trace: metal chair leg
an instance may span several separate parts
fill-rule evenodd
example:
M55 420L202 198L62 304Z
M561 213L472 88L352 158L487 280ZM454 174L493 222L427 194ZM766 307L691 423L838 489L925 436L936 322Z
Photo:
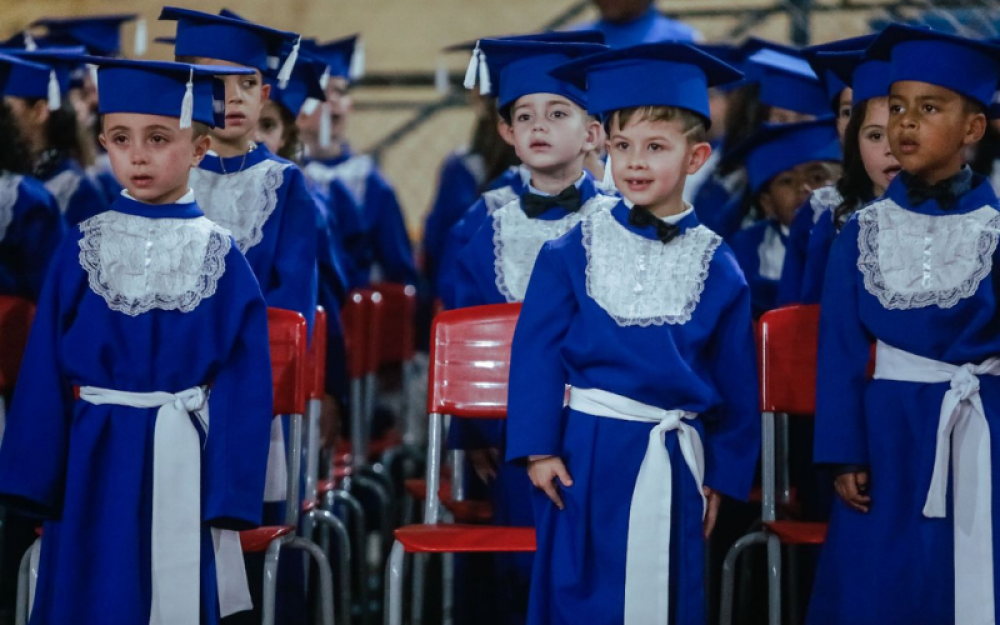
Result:
M745 549L752 545L764 543L770 538L766 532L755 532L743 536L732 545L725 557L722 569L722 576L720 610L720 625L731 625L734 611L736 564L739 557Z
M365 542L366 520L363 508L358 500L347 491L333 490L327 496L327 509L332 511L333 506L336 502L342 504L349 517L353 534L352 538L356 579L358 584L358 598L362 611L362 623L368 623L368 583L369 573Z
M279 538L272 541L268 546L264 559L262 595L262 625L274 625L277 585L278 566L283 540Z
M403 593L403 569L405 552L402 544L397 541L393 544L386 570L385 591L385 604L384 625L402 625L403 619L402 615Z
M336 537L338 548L338 573L340 580L340 617L342 622L349 625L351 621L351 607L352 603L351 582L351 560L352 556L349 536L344 523L331 512L324 510L314 510L310 513L314 521L333 531ZM323 552L329 553L328 549Z
M333 585L333 578L330 564L325 555L315 543L300 537L285 537L287 540L286 547L304 551L312 557L319 571L319 606L320 622L324 625L334 625L335 619Z
M33 582L31 578L33 573L31 570L33 562L37 563L37 554L41 546L40 539L36 539L23 556L19 566L17 582L15 614L15 625L26 625L32 606L33 594L32 590ZM36 576L38 571L33 571Z
M414 554L412 559L413 567L411 598L411 625L422 625L423 621L426 570L429 555L425 554Z
M769 596L768 600L769 610L769 625L782 625L781 598L781 546L779 538L771 533L767 539L767 550L769 585Z
M442 576L444 585L442 591L442 625L452 625L453 621L455 586L455 554L449 553L443 555L442 567L443 571Z
M379 500L379 521L380 529L379 534L380 538L379 543L379 560L380 564L384 564L387 554L388 545L392 542L392 526L391 503L389 495L378 481L370 478L364 475L354 477L354 485L360 488L366 488L373 492Z

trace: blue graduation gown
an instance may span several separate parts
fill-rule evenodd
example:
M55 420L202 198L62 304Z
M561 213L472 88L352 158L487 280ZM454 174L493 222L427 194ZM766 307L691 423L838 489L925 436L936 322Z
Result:
M37 179L0 171L0 294L17 296L37 301L51 260L66 231L65 223L54 198Z
M807 201L796 213L790 228L788 242L778 290L777 306L785 306L803 302L802 295L804 276L811 232L825 213L828 219L844 199L833 185L814 190Z
M742 228L745 217L745 196L747 192L746 170L738 169L724 176L716 173L701 185L693 202L698 216L704 225L727 240Z
M341 322L341 307L348 291L347 276L343 266L346 255L336 231L338 225L330 203L324 205L317 193L318 210L317 215L317 253L319 276L318 304L325 309L327 316L327 329L326 379L324 384L326 392L340 401L342 405L347 401L347 380L345 342L343 328Z
M109 204L103 192L95 182L76 161L68 157L61 160L48 177L41 179L48 191L54 196L67 224L73 226L106 210Z
M110 204L114 202L120 194L123 188L115 177L110 164L110 159L107 153L100 153L97 158L95 165L89 169L89 173L103 193L106 201Z
M853 215L833 242L826 273L820 329L815 452L817 463L869 466L872 504L868 514L851 511L838 497L834 505L830 527L815 581L807 622L813 625L940 625L954 623L954 567L952 509L949 502L947 518L924 518L922 511L930 483L941 402L950 385L868 379L869 346L875 339L920 356L957 365L980 362L1000 354L1000 313L995 275L1000 203L986 179L976 175L973 186L950 211L943 211L934 200L910 206L901 177L892 181L885 196ZM992 515L997 520L1000 437L1000 378L983 374L978 381L992 440ZM993 546L999 544L994 520Z
M539 490L533 491L538 542L528 622L534 625L577 624L583 615L594 625L622 623L628 518L633 489L654 423L616 421L564 408L565 386L600 389L665 409L681 409L699 414L690 424L699 431L705 450L705 485L742 500L750 491L760 440L755 352L749 290L729 248L689 213L677 223L684 234L665 246L655 236L654 227L640 228L628 224L628 209L622 201L611 210L596 213L564 236L545 245L537 259L513 341L508 405L507 460L516 462L532 455L561 455L575 483L561 492L567 509L560 511ZM668 432L665 443L672 460L674 488L670 581L672 623L704 624L705 610L701 496L677 446L676 432Z
M218 607L210 528L247 529L260 522L271 415L271 381L266 308L253 274L227 233L205 219L196 204L149 206L121 197L112 210L81 224L61 243L41 296L0 450L0 501L10 508L45 521L32 625L143 623L149 620L152 460L156 410L93 404L74 399L73 387L86 385L131 392L176 391L211 384L209 431L202 452L202 542L201 571L202 623L217 623Z
M732 249L750 285L753 313L756 318L777 306L778 286L786 256L788 237L786 230L775 220L768 219L760 221L748 228L737 232L733 235L731 243Z
M311 329L317 300L317 207L300 169L294 164L271 153L264 144L260 144L246 155L227 158L211 155L203 159L199 168L192 171L190 185L208 217L230 231L254 272L268 306L297 311L304 315Z
M371 271L376 264L380 269L382 279L391 282L416 285L418 281L416 265L403 214L394 190L378 169L373 159L366 155L354 155L346 145L342 154L337 158L308 161L303 170L324 193L328 193L329 183L335 179L340 180L350 192L359 211L358 222L361 228L362 236L348 244L346 251L352 258L354 275L350 279L352 286L367 286L371 281Z

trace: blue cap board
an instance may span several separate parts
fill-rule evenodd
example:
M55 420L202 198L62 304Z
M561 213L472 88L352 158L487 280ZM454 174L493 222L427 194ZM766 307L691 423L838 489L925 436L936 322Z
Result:
M839 97L841 93L849 85L825 65L819 55L832 52L845 52L864 51L875 38L875 34L861 36L833 41L804 48L801 50L826 89L830 104L830 108L836 115L839 104Z
M815 161L826 161L839 162L843 155L833 116L828 116L816 120L800 123L775 125L766 124L735 148L732 158L742 159L745 165L751 190L754 195L759 194L776 175L802 164Z
M73 74L83 66L80 57L86 50L82 47L60 49L24 50L10 50L8 54L45 66L41 70L26 66L12 68L6 95L24 98L37 98L46 99L50 110L55 110L60 108L71 87Z
M326 65L324 61L315 58L306 53L300 56L289 80L285 87L281 88L274 79L269 78L265 79L272 87L270 99L290 111L293 117L297 116L303 108L307 101L313 100L322 102L326 100L325 86L329 77L326 73Z
M287 82L298 55L300 36L294 33L278 30L241 19L168 6L163 8L159 19L177 22L175 49L175 55L179 57L196 57L223 60L259 70L263 74L276 77L281 83Z
M644 106L671 106L687 109L703 117L707 126L710 122L708 88L721 86L741 80L743 74L728 64L688 44L676 42L659 42L611 50L573 61L553 70L553 76L587 89L588 112L597 115L606 115L618 110Z
M190 65L185 63L80 57L81 61L98 66L99 102L99 114L136 113L180 118L181 128L189 126L191 121L201 122L211 127L223 127L225 116L225 87L216 76L253 74L253 69L228 66Z
M7 50L0 52L0 96L8 94L8 89L13 86L11 78L15 69L19 70L26 69L37 72L43 72L48 74L50 70L47 66L30 61L7 53Z
M481 94L495 94L497 101L497 107L502 116L508 117L510 107L522 96L539 93L549 93L562 96L582 107L587 108L586 91L579 85L554 77L550 71L572 60L603 52L609 48L600 44L580 43L556 43L522 40L500 40L482 39L479 43L471 58L465 86L470 89L475 86L474 79L478 73Z
M47 30L44 45L84 46L91 55L114 56L121 53L121 25L138 19L138 14L116 14L68 18L46 18L35 21L31 26L44 26ZM136 29L136 55L145 53L145 22L139 18Z
M817 116L829 114L829 100L827 92L807 61L803 58L768 49L752 54L743 65L749 79L759 81L760 89L759 98L762 103L769 106Z
M320 43L315 40L303 40L303 47L314 57L323 61L329 68L328 72L330 76L356 80L364 76L364 50L358 34L324 43Z
M890 63L883 60L875 60L868 57L863 51L852 52L830 52L818 54L815 62L836 75L853 89L853 95L852 104L855 105L869 99L888 96L890 82Z
M934 31L926 28L892 24L881 33L866 51L871 59L890 61L889 84L904 81L917 81L931 84L952 90L988 108L1000 82L1000 46L985 42Z

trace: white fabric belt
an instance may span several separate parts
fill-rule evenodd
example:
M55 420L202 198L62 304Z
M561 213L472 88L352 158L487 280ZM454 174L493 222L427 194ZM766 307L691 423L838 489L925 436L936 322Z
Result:
M282 418L276 417L271 421L270 443L266 471L264 498L264 502L284 502L287 498L287 457L285 445Z
M992 530L992 473L990 432L980 394L979 375L1000 376L1000 358L991 358L978 365L966 364L959 366L937 361L904 351L878 341L874 379L931 384L950 383L950 388L943 397L937 430L935 458L932 478L923 510L924 517L946 518L947 481L950 465L954 464L953 477L955 588L955 624L960 625L983 625L995 623L995 611Z
M133 393L85 386L80 388L80 399L95 405L109 404L137 408L158 408L154 431L151 551L151 574L152 592L150 625L197 625L200 621L201 476L201 445L197 430L190 421L191 413L198 418L207 434L209 430L209 414L206 390L202 387L195 387L176 393L161 392ZM220 612L223 617L252 607L238 532L212 528L217 576Z
M571 388L569 407L576 411L600 417L657 424L650 433L647 447L636 482L631 502L627 544L624 625L666 625L669 621L669 588L672 493L672 468L669 454L665 446L666 432L676 431L681 453L695 480L704 505L704 454L701 439L696 429L683 421L696 418L697 414L680 410L666 410L598 389Z

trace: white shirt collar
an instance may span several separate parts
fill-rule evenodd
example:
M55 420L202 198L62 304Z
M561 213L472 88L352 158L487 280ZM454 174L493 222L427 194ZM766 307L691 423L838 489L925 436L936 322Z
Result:
M694 212L693 206L685 201L686 209L680 213L659 218L664 222L670 224L675 225L686 217ZM627 199L623 198L622 201L630 210L634 207L634 203Z
M189 188L186 194L185 194L173 204L190 204L195 202L195 198L194 191ZM149 204L131 196L127 190L123 189L120 194L126 198L144 204Z
M531 183L531 172L522 164L518 169L520 177L525 188L531 193L542 196L550 197L554 194L547 193L536 189ZM586 177L586 173L582 172L580 177L574 182L574 186L578 189L580 189Z

